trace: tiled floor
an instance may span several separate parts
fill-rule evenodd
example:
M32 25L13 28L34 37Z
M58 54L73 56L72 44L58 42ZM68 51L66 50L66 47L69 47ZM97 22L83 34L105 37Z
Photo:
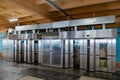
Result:
M9 62L1 60L0 61L0 80L27 80L26 78L30 79L28 80L33 80L35 79L31 79L34 77L35 77L37 78L34 80L36 80L39 78L39 79L48 80L85 80L87 77L87 80L102 79L107 80L120 80L120 75L113 74L109 73L95 72L89 72L82 70L69 69L57 68L42 66L37 66L26 64L17 64L13 62Z

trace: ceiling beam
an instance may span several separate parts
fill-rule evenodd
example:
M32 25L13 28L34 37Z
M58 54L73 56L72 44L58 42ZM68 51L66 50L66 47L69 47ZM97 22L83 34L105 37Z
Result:
M43 0L37 0L36 3L36 5L39 5L47 3ZM59 0L52 0L54 2Z
M89 6L90 5L101 4L109 2L117 1L119 0L91 0L93 1L89 0L66 0L68 1L62 0L66 2L64 4L58 3L57 5L61 7L61 8L65 10L66 9L74 8L78 7ZM40 5L42 4L40 3L45 3L41 0L40 0L35 4ZM56 11L52 8L49 8L49 11ZM74 4L74 5L73 6L73 4Z
M78 13L80 14L83 13L87 13L94 12L92 13L99 11L105 11L109 10L120 9L120 1L117 1L108 3L93 5L84 7L74 8L68 10L64 10L71 15L75 14L79 14ZM58 15L60 15L59 13Z
M89 13L85 13L79 14L80 13L76 14L70 15L75 18L74 19L88 18L95 17L106 16L113 15L117 15L115 16L120 15L120 9L115 9L117 10L111 10L105 11L101 11L95 12L93 15L93 12ZM63 16L61 17L60 15L59 20L67 20L67 18Z
M82 14L93 13L93 15L94 17L96 12L105 11L113 10L120 9L120 4L119 6L120 2L120 1L115 1L117 2L113 2L107 3L103 5L100 4L96 5L89 6L77 8L75 8L67 10L65 11L71 15ZM55 14L59 16L64 16L62 15L57 12L53 12L51 13Z

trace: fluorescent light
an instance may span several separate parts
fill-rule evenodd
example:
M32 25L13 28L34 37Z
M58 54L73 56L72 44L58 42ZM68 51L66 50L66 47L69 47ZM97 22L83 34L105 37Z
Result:
M18 18L13 18L8 20L10 21L8 22L14 22L18 21Z

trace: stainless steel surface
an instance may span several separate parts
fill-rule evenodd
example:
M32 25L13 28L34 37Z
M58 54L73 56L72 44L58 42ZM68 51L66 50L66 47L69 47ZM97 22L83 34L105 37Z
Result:
M62 54L63 56L62 51L61 44L62 46L61 42L62 43L60 39L55 39L51 37L47 38L46 38L42 40L42 60L41 64L46 65L60 67L62 67Z
M20 31L29 30L38 29L38 25L26 25L22 26L16 26L15 29L16 31Z
M106 16L102 17L98 17L92 18L82 19L74 20L70 20L70 26L74 26L87 25L100 24L110 23L114 23L115 21L115 16Z
M57 28L66 27L69 25L69 21L61 21L59 22L53 22L53 28ZM61 23L62 23L62 24L61 25Z
M45 38L47 39L42 39L42 59L41 64L46 65L50 65L50 50L51 52L50 47L51 47L50 43L51 45L50 38Z
M114 37L112 38L116 37L116 29L106 29L104 30L91 30L77 31L63 32L59 32L59 38L64 39L69 39L67 38L72 39L81 39L94 38L110 38ZM88 36L89 34L89 38ZM101 35L101 33L102 33L102 34ZM104 35L103 36L103 34L104 34Z
M49 29L53 28L53 24L51 23L43 23L45 24L40 24L38 25L38 29Z
M32 63L32 40L28 40L28 63Z
M24 43L24 62L28 63L27 62L27 55L28 57L27 53L28 55L27 46L28 48L27 40L25 40Z
M27 34L23 35L23 34L17 36L20 37L16 40L15 41L15 50L16 50L15 54L16 56L15 60L16 62L18 58L20 62L21 60L21 52L25 53L24 54L24 62L26 62L28 60L28 63L34 63L35 57L35 41L38 41L38 47L37 45L38 51L38 63L40 63L43 65L45 65L57 67L62 67L64 63L64 66L67 67L74 67L75 62L74 61L73 56L74 58L74 53L76 53L79 55L80 61L78 61L80 65L79 68L87 70L87 53L88 47L87 40L90 40L90 62L90 71L98 71L115 72L116 70L116 33L116 29L105 29L103 30L92 30L78 31L60 32L51 32L39 34ZM74 52L75 47L73 43L75 42L73 41L77 41L77 49L79 49L79 51ZM6 40L5 39L3 43L6 49L7 45L7 41L9 41L9 39ZM5 55L7 59L8 57L8 54L6 54L8 50L4 50ZM21 41L24 41L24 46L22 45L21 46ZM21 48L24 47L24 50L25 51L21 51ZM63 57L65 57L65 59L63 63L63 61ZM28 59L26 57L27 53L28 55ZM62 54L65 53L65 56ZM87 36L88 34L89 36L89 37ZM32 38L29 38L30 37ZM18 48L20 49L17 49Z
M32 40L32 63L34 63L34 40Z
M73 53L74 55L73 48L73 40L70 40L70 67L73 67Z
M25 51L26 46L25 41L26 40L19 40L19 54L18 52L19 56L19 62L23 62L22 63L25 61L25 57L23 56L26 56Z
M82 69L86 69L87 67L87 40L85 39L80 39L80 68Z
M38 40L38 63L41 63L42 58L41 60L42 56L42 41L40 40Z
M112 16L105 16L101 17L89 18L84 19L70 20L70 22L68 21L62 21L50 23L41 24L37 25L33 25L21 26L16 26L15 30L18 31L30 30L41 29L57 28L60 28L72 26L81 26L88 25L101 24L114 23L115 21L115 16L114 15Z
M3 59L13 61L14 49L14 41L12 40L7 39L3 39L2 43L3 41Z
M95 46L94 45L94 39L90 39L90 71L94 71L94 66L95 68L94 64L96 63L94 63L95 59L94 54L95 56L94 50Z
M61 40L57 39L53 39L51 42L52 46L52 64L51 62L52 66L58 66L62 67L62 57L61 53L62 55L61 50Z
M46 32L48 33L43 33L42 36L42 38L47 37L55 37L59 38L59 32Z
M96 39L95 42L95 70L100 71L115 72L116 70L116 63L115 59L116 51L116 46L115 48L116 44L116 40L113 38L109 39ZM114 45L114 49L113 47Z
M78 31L74 31L60 32L49 32L40 34L36 33L32 34L26 34L14 35L10 35L9 38L14 40L19 39L41 39L42 37L46 37L46 36L50 37L51 36L55 36L61 39L83 39L92 38L90 39L95 38L115 38L117 35L116 31L117 33L116 29L105 29L103 30L90 30ZM88 36L89 34L89 38Z

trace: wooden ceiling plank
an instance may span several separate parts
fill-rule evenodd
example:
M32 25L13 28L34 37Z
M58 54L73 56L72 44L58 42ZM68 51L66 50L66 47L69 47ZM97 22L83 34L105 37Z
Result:
M89 0L68 0L68 1L64 3L64 5L60 3L58 4L57 5L63 9L65 9L63 10L73 8L80 7L89 6L90 5L101 4L109 2L117 1L119 0L91 0L93 1ZM39 0L37 3L37 5L41 5L42 2L42 4L45 3L41 0L42 1ZM49 10L50 11L56 11L54 9L50 7ZM66 0L62 0L64 1Z
M33 11L37 12L42 15L46 17L47 18L51 19L52 20L56 20L56 16L54 16L50 13L46 13L48 12L47 7L42 6L42 7L36 5L31 3L26 0L8 0L10 1L17 4L29 9Z
M86 18L97 17L104 16L115 15L117 15L115 16L120 15L120 9L115 9L117 10L111 10L105 11L101 11L95 12L93 15L93 12L89 13L86 13L80 14L79 13L77 14L70 15L76 19ZM63 16L59 18L61 19L59 20L67 20L67 18Z
M80 14L86 13L84 14L92 12L95 13L93 12L104 11L111 10L120 9L120 1L115 1L117 2L113 2L102 4L104 5L101 4L89 6L84 7L74 8L66 10L64 11L71 15ZM51 13L55 14L59 16L64 16L60 14L56 11Z

